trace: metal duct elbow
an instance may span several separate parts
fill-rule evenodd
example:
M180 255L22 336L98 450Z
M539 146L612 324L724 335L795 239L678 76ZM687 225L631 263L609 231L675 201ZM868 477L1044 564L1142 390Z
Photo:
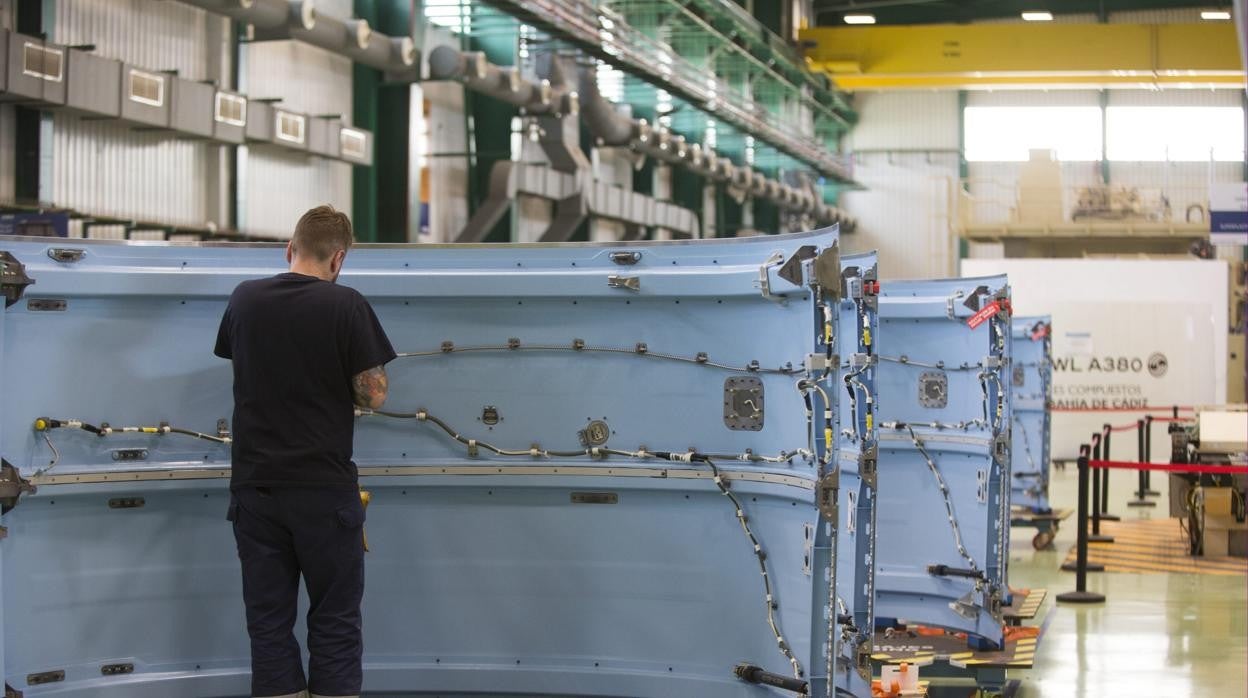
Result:
M612 103L602 96L597 84L596 73L588 69L581 69L578 75L578 89L581 119L590 132L599 143L609 146L624 146L638 138L646 125L644 121L638 122L620 113Z
M252 24L259 28L274 28L286 26L289 9L287 0L183 0L188 4L216 14L224 15L240 22Z

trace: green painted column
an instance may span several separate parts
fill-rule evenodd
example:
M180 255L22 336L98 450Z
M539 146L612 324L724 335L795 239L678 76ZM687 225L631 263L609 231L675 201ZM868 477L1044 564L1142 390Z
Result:
M412 216L409 180L411 83L387 83L381 71L356 63L353 67L353 124L374 132L374 163L372 167L354 167L353 172L353 220L357 239L364 242L406 242ZM378 31L394 36L410 35L412 4L395 0L354 0L354 13Z

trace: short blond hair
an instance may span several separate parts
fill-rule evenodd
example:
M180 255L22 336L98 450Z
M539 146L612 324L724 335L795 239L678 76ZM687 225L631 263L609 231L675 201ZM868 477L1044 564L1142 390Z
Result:
M298 221L291 242L292 249L295 254L306 254L321 262L329 261L338 250L349 250L354 242L354 238L351 221L346 214L329 205L321 205L308 210Z

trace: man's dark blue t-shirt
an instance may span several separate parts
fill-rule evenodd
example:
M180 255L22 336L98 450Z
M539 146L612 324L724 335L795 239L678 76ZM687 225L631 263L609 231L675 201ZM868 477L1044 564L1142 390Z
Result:
M356 374L387 363L397 356L367 300L356 290L313 277L292 272L241 283L232 294L220 326L214 354L233 361L234 402L231 488L282 486L357 487L358 473L352 459L354 410L351 380Z

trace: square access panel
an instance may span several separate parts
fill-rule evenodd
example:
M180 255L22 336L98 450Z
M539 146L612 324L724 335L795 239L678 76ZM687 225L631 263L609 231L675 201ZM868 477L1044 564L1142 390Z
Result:
M216 92L214 85L172 77L168 80L171 86L170 127L181 134L211 139L214 133L214 99Z
M213 118L213 138L222 142L234 144L244 143L249 102L243 95L217 90L214 95Z
M344 126L338 131L339 141L339 158L344 161L360 165L369 166L373 165L373 134L368 131Z
M273 126L272 143L296 150L306 151L308 149L309 131L308 123L309 119L307 115L287 110L276 106L273 110Z
M66 98L66 49L38 38L11 32L8 37L6 76L7 82L4 93L0 96L4 101L33 102L56 106L63 105Z
M120 61L100 57L84 51L70 49L67 53L68 77L66 108L75 112L90 116L119 117L121 112L122 74L122 65Z
M160 128L168 128L170 124L171 75L148 71L129 64L123 64L122 73L122 94L121 117L136 124Z

